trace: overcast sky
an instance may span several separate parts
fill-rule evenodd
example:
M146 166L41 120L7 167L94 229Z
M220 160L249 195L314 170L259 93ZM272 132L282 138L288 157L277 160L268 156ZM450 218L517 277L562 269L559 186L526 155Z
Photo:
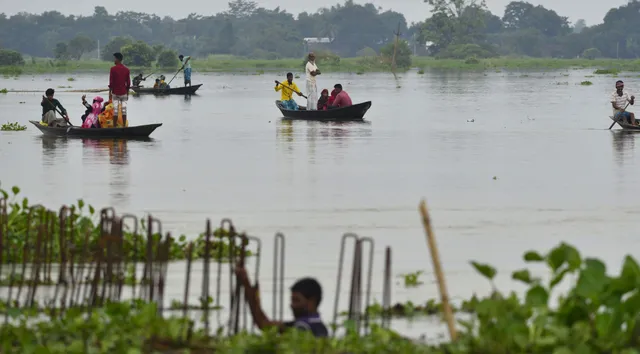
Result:
M65 14L88 15L92 14L94 6L104 6L111 14L121 10L152 13L162 16L168 15L177 18L182 18L193 12L203 15L215 14L227 9L227 0L200 0L181 2L177 1L145 0L107 1L85 0L78 1L66 0L28 0L22 1L0 0L0 11L10 15L23 11L31 13L40 13L47 10L57 10ZM615 0L611 1L593 0L531 0L530 3L552 9L562 16L567 16L572 23L581 18L585 19L588 25L601 23L606 12L611 8L626 4L628 0ZM390 9L403 13L409 22L415 22L423 20L429 15L429 7L420 0L355 0L356 4L370 2L384 9ZM263 0L257 1L260 6L266 8L274 8L278 6L288 12L295 14L305 11L314 12L319 8L336 4L336 0L325 2L310 0ZM495 14L501 17L506 6L511 0L486 0L489 9Z

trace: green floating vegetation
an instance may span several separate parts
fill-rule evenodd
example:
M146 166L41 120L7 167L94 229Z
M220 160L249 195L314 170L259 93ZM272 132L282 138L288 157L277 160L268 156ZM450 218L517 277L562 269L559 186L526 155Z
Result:
M27 197L19 200L20 189L15 185L11 190L11 198L5 190L0 189L0 198L4 197L8 202L8 214L6 226L7 236L1 241L3 249L10 249L17 250L34 247L36 241L35 230L43 218L45 211L41 208L34 208L31 218L29 216L32 208ZM99 246L101 231L99 223L99 214L93 206L87 205L80 198L75 205L69 206L70 215L65 230L68 238L67 242L77 249L88 247L92 249ZM140 219L137 233L134 233L134 225L125 225L123 235L123 248L127 259L146 260L146 253L147 227L145 219ZM184 234L172 240L168 256L169 260L183 260L187 258L190 246L192 248L192 258L196 259L204 257L207 244L204 232L190 242ZM229 260L231 250L228 231L219 228L215 230L209 244L212 259ZM51 240L50 260L61 260L60 233L60 222L57 216L50 219L54 226L49 236ZM15 251L3 256L3 261L7 263L17 263L30 262L24 258L23 252ZM157 241L162 237L159 233L155 233L151 236ZM247 249L246 256L252 256L251 252ZM240 249L234 248L239 255Z
M69 82L75 81L75 78L71 77L67 78L67 81L71 81Z
M13 123L8 122L4 124L3 123L0 127L0 131L23 131L27 129L27 127L23 125L21 125L17 122L13 122Z
M582 81L580 84L580 85L585 86L590 86L594 84L590 81Z
M594 74L601 75L615 75L619 74L620 70L618 69L597 69L594 73Z
M224 329L220 328L214 338L201 330L194 320L177 317L161 317L155 304L136 301L109 303L88 313L73 307L62 313L49 313L46 319L35 309L20 309L5 304L3 311L11 320L0 328L0 351L4 353L218 353L292 353L358 354L373 353L488 354L529 353L533 354L604 353L637 354L640 341L640 266L631 256L626 256L619 274L608 275L605 264L600 260L583 256L572 246L562 243L545 254L530 250L523 255L525 263L546 264L550 277L546 280L533 276L527 268L511 273L511 279L528 286L523 297L513 292L505 296L493 284L498 271L487 263L471 262L476 271L490 281L494 290L490 295L480 298L475 296L465 304L470 313L469 319L458 319L457 339L438 343L419 343L407 339L393 331L372 324L369 335L359 336L352 321L345 321L340 327L346 330L345 337L317 339L307 332L293 330L278 336L273 328L260 335L244 333L233 336L223 336ZM568 291L560 295L556 306L550 306L551 295L562 282L570 279L573 284ZM438 313L440 306L432 302L425 306L425 312ZM171 307L177 309L184 306L175 301ZM208 300L199 306L212 303Z
M4 88L2 89L0 89L0 93L5 94L9 93L8 92L8 89Z

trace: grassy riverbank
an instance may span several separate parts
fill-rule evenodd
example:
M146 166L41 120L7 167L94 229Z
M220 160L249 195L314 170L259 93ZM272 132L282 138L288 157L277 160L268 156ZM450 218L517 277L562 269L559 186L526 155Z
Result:
M576 68L613 69L620 71L640 71L640 60L599 59L595 60L579 59L525 58L506 57L489 59L472 60L436 59L429 57L413 57L412 67L421 70L439 69L444 70L496 70L500 69L515 70L552 70ZM271 60L259 60L239 58L230 56L215 55L207 58L196 58L193 62L193 68L195 72L204 72L253 73L290 71L301 72L303 62L301 58ZM96 60L69 61L63 63L48 59L35 58L26 60L26 64L21 67L0 67L0 74L7 76L14 76L22 74L80 73L96 73L108 71L112 63ZM337 63L318 63L325 72L348 72L355 73L378 72L385 72L390 71L388 65L381 64L373 58L343 58ZM139 71L149 73L154 69L131 67L133 74ZM157 72L170 73L174 69L164 69Z

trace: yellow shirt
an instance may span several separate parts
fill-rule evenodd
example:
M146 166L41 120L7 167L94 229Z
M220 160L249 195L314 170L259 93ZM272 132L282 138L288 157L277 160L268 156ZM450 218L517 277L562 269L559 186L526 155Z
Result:
M292 96L295 90L295 92L300 92L300 91L296 84L293 81L290 85L288 81L283 82L285 83L281 83L275 87L275 91L282 91L281 96L281 101L287 101L293 99ZM285 86L289 88L284 88L281 86Z

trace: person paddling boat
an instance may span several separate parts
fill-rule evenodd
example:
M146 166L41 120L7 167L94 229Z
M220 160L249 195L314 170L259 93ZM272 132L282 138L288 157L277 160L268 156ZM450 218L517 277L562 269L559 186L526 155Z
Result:
M622 80L618 80L615 85L616 89L617 90L612 93L610 101L612 105L614 118L617 120L623 120L627 122L632 125L638 125L638 122L636 121L634 113L626 111L627 101L630 105L634 105L635 97L628 92L624 90L624 84Z
M275 90L276 92L281 91L281 102L282 106L286 109L293 110L298 110L298 105L292 96L294 92L299 96L303 96L299 89L297 85L293 81L293 74L290 72L286 74L287 80L284 84L276 80L275 83L276 83Z

